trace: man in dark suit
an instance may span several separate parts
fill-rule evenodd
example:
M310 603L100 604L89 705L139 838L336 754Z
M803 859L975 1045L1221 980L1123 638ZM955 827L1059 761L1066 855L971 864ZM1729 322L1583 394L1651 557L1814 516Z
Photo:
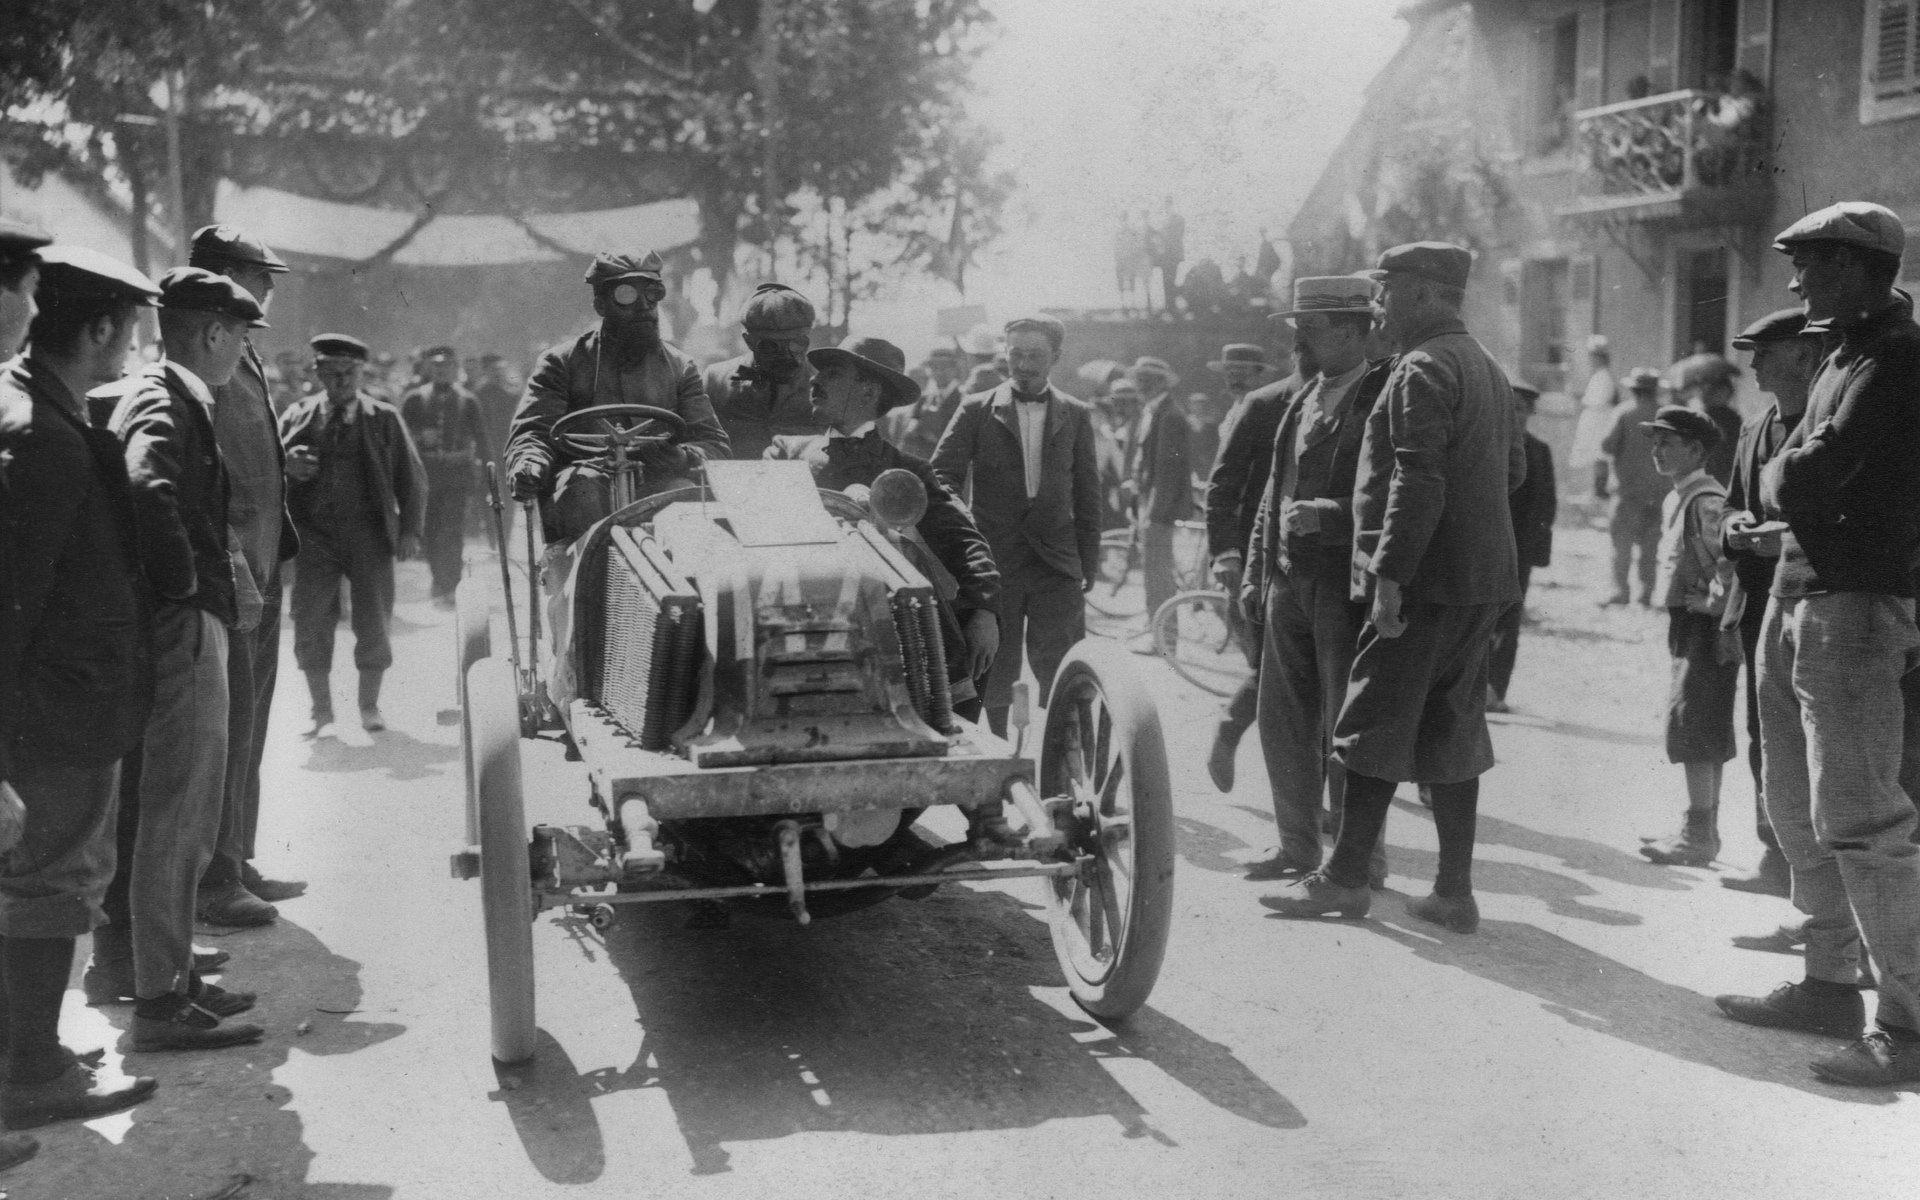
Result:
M1506 375L1467 332L1459 316L1471 263L1469 250L1427 241L1388 249L1373 274L1382 287L1377 310L1399 353L1364 434L1353 499L1353 598L1371 603L1334 733L1334 756L1347 769L1346 812L1328 865L1262 901L1287 916L1363 915L1371 905L1367 859L1381 836L1397 782L1429 784L1440 859L1432 896L1408 902L1409 913L1461 933L1478 928L1471 873L1479 778L1494 762L1484 715L1489 641L1499 614L1518 598L1516 553L1507 496L1524 479L1525 459Z
M424 352L423 367L427 381L405 393L399 408L426 471L428 495L423 544L431 575L431 597L438 607L451 608L462 570L466 513L477 473L488 458L484 417L477 397L458 382L458 354L452 346L436 346Z
M1042 315L1017 318L1005 326L1012 379L988 391L967 396L940 440L932 464L951 490L971 495L974 518L988 542L1002 579L998 610L1001 644L982 695L990 728L1004 735L1023 644L1044 700L1066 651L1086 633L1083 593L1096 577L1100 535L1100 501L1091 416L1088 408L1051 385L1048 377L1060 354L1065 329L1057 319Z
M1507 712L1505 698L1516 661L1518 641L1532 569L1549 565L1558 500L1551 447L1526 429L1527 420L1532 414L1540 392L1520 380L1509 380L1516 404L1516 420L1524 438L1527 468L1525 482L1509 495L1509 508L1515 532L1520 600L1503 613L1496 627L1491 654L1488 703L1489 711Z
M1177 521L1188 519L1193 513L1193 430L1189 417L1172 391L1163 388L1148 402L1142 414L1138 456L1133 480L1136 495L1135 518L1141 539L1146 613L1150 619L1176 590L1173 537ZM1156 654L1150 630L1134 640L1131 647L1138 653ZM1140 371L1136 363L1136 376L1144 393L1154 393L1153 373Z
M1262 630L1247 619L1239 602L1248 544L1269 475L1276 429L1288 406L1318 374L1318 366L1306 342L1296 342L1294 373L1241 396L1223 417L1220 450L1210 472L1206 497L1207 542L1212 580L1229 597L1228 620L1254 671L1228 702L1217 725L1207 764L1210 779L1221 792L1231 792L1234 785L1236 752L1242 736L1255 720Z
M44 233L0 218L0 318L0 354L12 355L24 318L32 321L32 348L0 366L0 788L19 800L26 817L19 841L0 854L0 986L7 996L6 1077L0 1084L0 1116L14 1130L67 1119L89 1119L143 1101L157 1085L77 1057L60 1043L59 1026L77 939L103 922L102 900L114 870L113 822L121 758L138 743L152 701L150 615L125 467L117 439L88 425L82 403L87 389L118 377L137 322L135 313L158 293L151 282L125 265L88 251L48 249ZM0 1137L0 1168L24 1160L38 1149L33 1139L13 1132Z
M770 459L795 459L808 463L818 487L841 491L856 485L870 488L882 472L905 469L919 478L927 494L927 510L913 531L940 569L927 572L954 619L947 632L947 662L956 713L974 721L981 713L977 685L991 667L999 645L996 604L1000 581L988 546L964 506L928 463L891 445L879 434L878 425L890 410L916 400L920 389L904 371L905 355L889 342L875 338L850 338L840 347L811 350L811 416L828 430L824 435L776 436L764 456Z
M930 380L916 403L902 408L889 417L889 439L915 457L929 459L964 395L959 374L959 352L951 347L936 347L929 353L926 364Z
M703 375L705 390L727 439L731 458L759 459L776 436L820 434L809 400L811 376L807 352L816 315L814 306L800 292L781 284L760 284L741 311L742 336L750 352L706 367Z
M160 329L166 358L143 372L113 415L112 430L123 440L141 540L141 555L154 602L155 702L144 733L140 766L138 831L128 871L134 979L134 1046L141 1050L209 1049L258 1041L263 1028L220 1021L252 1008L255 997L202 982L194 968L191 943L199 882L213 857L225 806L229 720L229 631L257 626L261 599L229 523L230 482L213 425L214 388L228 383L247 348L246 329L265 327L264 312L247 292L227 278L190 266L169 271L161 280Z

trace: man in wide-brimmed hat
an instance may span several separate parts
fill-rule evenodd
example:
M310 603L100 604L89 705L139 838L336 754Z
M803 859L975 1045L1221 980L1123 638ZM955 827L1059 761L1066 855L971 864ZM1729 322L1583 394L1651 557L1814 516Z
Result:
M1221 357L1206 364L1209 371L1222 376L1222 387L1219 393L1208 398L1208 403L1190 414L1194 422L1194 462L1196 474L1203 474L1212 467L1225 436L1228 418L1241 406L1246 393L1270 377L1271 369L1264 348L1254 344L1236 343L1223 346Z

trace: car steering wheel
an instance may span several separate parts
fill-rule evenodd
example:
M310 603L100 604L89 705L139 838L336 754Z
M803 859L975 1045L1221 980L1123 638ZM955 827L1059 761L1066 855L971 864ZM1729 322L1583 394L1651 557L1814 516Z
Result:
M565 414L551 425L550 435L555 442L576 456L599 457L620 449L630 454L636 451L680 444L687 439L687 424L681 416L669 410L639 404L610 404L585 408Z

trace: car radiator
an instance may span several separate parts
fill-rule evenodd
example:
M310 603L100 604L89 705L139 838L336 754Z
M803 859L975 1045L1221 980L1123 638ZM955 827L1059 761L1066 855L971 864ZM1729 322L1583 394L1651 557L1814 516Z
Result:
M896 578L889 590L889 599L902 655L906 685L917 713L934 729L944 734L956 733L940 611L935 592L907 556L870 528L860 530L862 540L888 564Z
M592 674L588 695L646 750L669 750L674 732L687 721L698 698L700 659L704 652L702 603L697 592L673 567L651 536L615 527L602 557L601 618L589 661Z

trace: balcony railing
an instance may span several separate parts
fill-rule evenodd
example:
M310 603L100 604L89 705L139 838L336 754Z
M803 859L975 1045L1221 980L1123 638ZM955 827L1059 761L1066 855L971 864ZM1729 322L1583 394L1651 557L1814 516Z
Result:
M1718 209L1730 220L1770 193L1770 177L1764 170L1766 143L1766 97L1756 90L1730 93L1684 90L1575 112L1575 133L1583 164L1578 183L1578 201L1563 216L1613 216L1630 220L1662 219L1683 215L1715 216Z

